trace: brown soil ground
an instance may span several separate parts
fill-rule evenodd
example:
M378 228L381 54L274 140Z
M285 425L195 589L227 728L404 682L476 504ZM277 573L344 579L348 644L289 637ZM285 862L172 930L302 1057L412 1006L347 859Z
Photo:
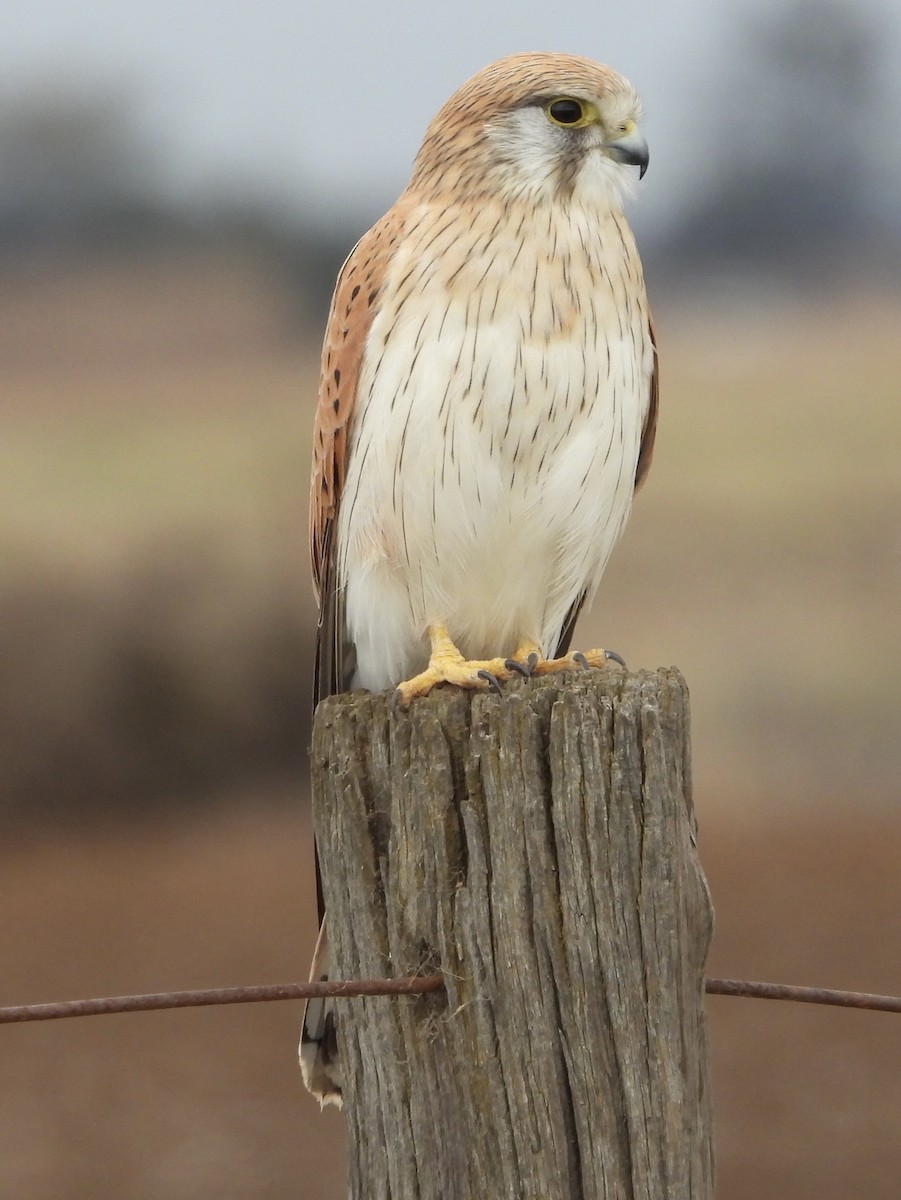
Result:
M278 1003L169 1013L139 1014L4 1027L0 1060L0 1194L22 1200L93 1198L191 1200L308 1196L328 1200L344 1196L341 1117L322 1113L302 1090L294 1056L301 1006ZM179 825L102 832L75 843L44 836L5 854L2 866L0 953L6 1004L179 988L296 980L304 975L313 937L311 860L306 809L244 794L213 815ZM820 1200L896 1200L901 1175L901 1018L892 1015L713 997L709 1005L714 1061L719 1196L727 1200L815 1196ZM705 809L701 802L702 854L717 906L717 931L709 973L901 993L901 818L870 816L866 824L800 811Z

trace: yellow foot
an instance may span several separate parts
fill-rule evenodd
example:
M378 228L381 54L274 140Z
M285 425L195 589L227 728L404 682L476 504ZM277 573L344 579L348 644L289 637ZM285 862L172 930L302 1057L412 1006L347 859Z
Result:
M533 643L528 643L518 649L513 659L505 660L507 668L525 676L542 675L566 670L596 668L602 668L613 662L625 667L625 663L621 656L614 651L597 648L584 652L574 652L553 660L542 659Z
M428 633L431 645L429 664L425 671L398 685L395 695L396 704L406 707L415 697L427 695L435 685L444 682L471 689L493 689L500 692L500 680L509 679L511 672L503 658L484 660L466 660L453 643L442 625L429 626Z

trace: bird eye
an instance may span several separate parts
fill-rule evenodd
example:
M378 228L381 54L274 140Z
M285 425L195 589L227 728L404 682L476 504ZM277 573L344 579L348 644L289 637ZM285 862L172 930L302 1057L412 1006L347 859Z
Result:
M553 123L565 127L579 127L589 123L591 118L586 105L576 99L569 97L560 97L552 101L547 105L545 110L548 117Z

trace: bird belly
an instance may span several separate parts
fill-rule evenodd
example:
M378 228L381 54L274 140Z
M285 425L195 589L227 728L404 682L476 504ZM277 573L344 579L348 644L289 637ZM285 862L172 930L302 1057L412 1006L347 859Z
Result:
M634 397L615 404L602 396L592 412L557 422L543 414L520 413L502 442L506 420L480 424L464 403L446 429L423 428L411 419L405 429L373 412L368 457L373 465L358 480L357 517L346 524L342 572L347 630L358 652L355 685L375 689L390 686L423 668L428 657L427 625L442 622L458 647L468 659L511 655L525 639L537 641L546 656L554 653L569 612L583 595L592 596L630 508L641 429L639 406ZM407 453L390 450L402 437L407 442Z

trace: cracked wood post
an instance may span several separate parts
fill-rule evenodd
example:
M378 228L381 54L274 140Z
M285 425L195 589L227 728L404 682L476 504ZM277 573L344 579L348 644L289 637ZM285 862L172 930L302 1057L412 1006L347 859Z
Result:
M313 738L314 816L323 872L334 978L443 972L447 994L338 1001L338 1029L348 1130L350 1196L358 1200L575 1200L713 1200L711 1105L702 973L712 928L712 909L697 855L690 785L688 696L684 680L675 669L631 674L612 669L509 682L502 697L444 688L394 714L385 695L353 694L330 698L317 709Z

